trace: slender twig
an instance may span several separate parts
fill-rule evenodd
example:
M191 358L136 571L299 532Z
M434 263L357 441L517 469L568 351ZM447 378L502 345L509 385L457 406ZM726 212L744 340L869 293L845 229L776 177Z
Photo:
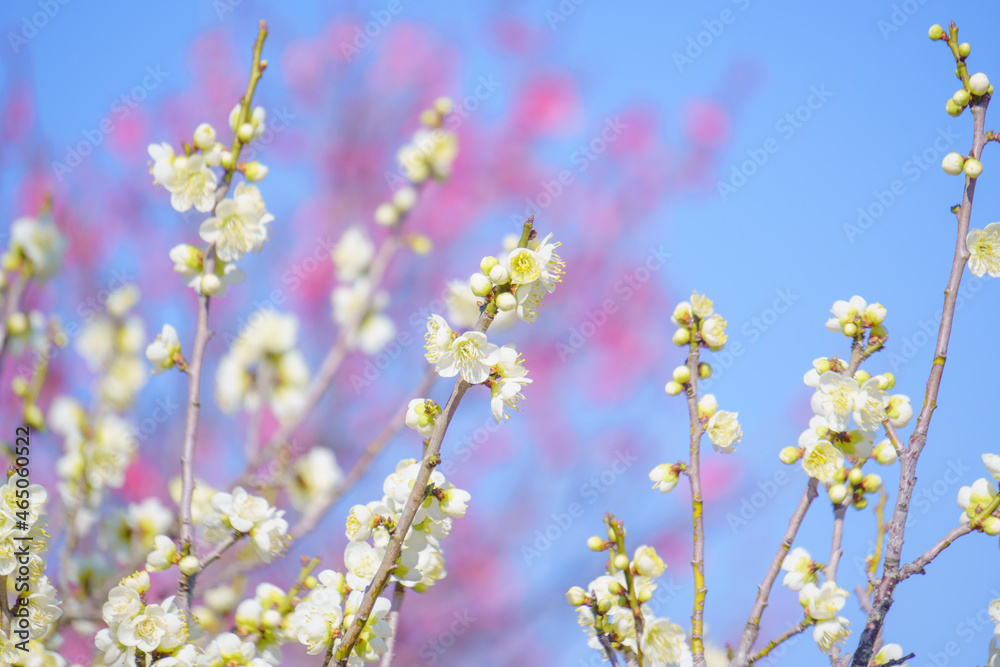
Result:
M441 461L440 452L444 436L465 393L471 385L460 378L456 383L449 399L441 412L437 417L433 431L427 443L423 459L414 481L411 493L403 507L395 528L385 550L384 557L371 582L365 591L363 599L341 641L341 645L335 656L339 667L345 667L356 642L367 622L376 600L396 567L404 539L426 494L427 486L432 472ZM487 304L475 326L476 331L485 333L493 320L493 314ZM519 246L525 247L532 233L533 217L525 223Z
M226 539L215 547L205 558L200 560L199 566L197 572L199 574L204 571L207 567L219 559L226 551L239 542L242 538L246 536L246 533L233 532L227 535Z
M389 615L390 634L386 639L387 650L383 655L380 663L381 667L390 667L394 656L394 651L401 607L406 589L399 581L395 586L392 603Z
M834 507L834 525L832 535L832 542L830 559L825 570L826 579L835 583L839 561L842 555L841 545L843 536L844 519L846 514L847 506L845 503Z
M0 629L9 636L11 620L8 596L7 574L0 577Z
M208 341L212 334L208 327L209 310L211 297L201 292L198 297L198 307L196 331L192 357L188 365L188 400L182 458L182 487L180 508L181 522L180 535L182 553L195 553L192 507L194 484L194 453L200 404L200 381L204 356ZM240 123L237 128L249 118L251 101L258 80L266 64L261 62L261 52L267 33L266 24L261 20L254 47L251 74L246 92L241 101ZM178 587L178 596L181 609L190 617L195 575L188 576L181 573ZM227 169L222 183L216 193L216 206L222 201L230 185L234 169ZM214 245L210 245L204 259L203 271L207 274L214 273L216 257ZM234 166L242 147L237 131L233 146L233 160Z
M876 589L872 607L853 658L853 667L866 667L871 659L875 640L881 629L886 615L892 604L892 596L899 579L905 526L916 481L916 468L919 457L925 445L932 415L937 405L937 399L948 351L948 345L953 324L959 288L969 254L966 238L969 231L976 179L966 177L963 201L956 214L957 222L956 246L945 294L941 320L932 365L927 383L925 398L907 449L900 458L900 480L896 503L889 528L889 537L882 576ZM990 97L986 96L973 100L970 106L974 121L973 142L971 157L979 159L986 141L984 132L985 116ZM957 55L957 27L952 23L949 44Z
M887 418L883 423L886 433L890 441L897 453L897 456L902 455L905 450L905 448L894 427L890 421Z
M761 584L758 588L758 594L749 619L743 631L732 665L744 667L750 663L750 652L760 632L760 621L764 611L768 604L768 598L773 585L781 569L781 565L789 550L811 504L818 494L818 480L811 477L791 519L783 539Z
M815 623L814 619L807 617L791 628L790 628L780 636L771 641L763 648L750 658L750 664L765 657L775 648L792 637L802 632Z
M923 574L927 565L956 540L964 535L980 528L984 519L992 515L1000 506L1000 495L996 495L992 501L967 523L961 525L953 529L923 554L910 563L902 567L897 576L897 582L902 581L914 574Z
M687 366L690 373L690 380L686 387L690 426L690 458L686 471L690 482L692 498L693 548L692 566L694 575L694 596L691 639L694 663L695 667L705 667L705 661L703 635L703 620L707 590L704 573L704 553L705 541L703 517L703 501L701 493L700 464L700 447L704 428L699 417L697 381L701 338L698 332L692 330Z
M626 583L626 598L632 612L636 635L636 642L641 645L644 628L644 620L636 589L634 577L630 568L626 567L622 570ZM619 554L627 555L624 540L624 531L623 524L612 516L608 514L607 525L614 535L615 549ZM643 653L637 652L638 667L643 667ZM613 568L614 551L612 551L611 563Z

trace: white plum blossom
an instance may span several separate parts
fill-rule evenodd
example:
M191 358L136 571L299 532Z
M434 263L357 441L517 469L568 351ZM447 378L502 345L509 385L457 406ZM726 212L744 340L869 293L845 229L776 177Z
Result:
M719 314L714 314L701 322L700 329L702 339L709 348L713 350L719 350L723 348L727 339L727 335L725 331L727 323Z
M818 567L813 561L809 553L804 548L796 547L790 551L782 561L781 567L786 573L783 580L783 584L793 591L801 591L806 584L816 584Z
M997 486L993 481L983 478L979 478L970 486L963 486L959 489L957 500L959 507L963 509L960 519L960 524L967 524L990 504L997 494Z
M875 667L895 661L901 667L906 667L905 663L898 663L903 657L903 650L900 644L890 643L892 644L885 644L873 657L869 664L870 667Z
M234 197L222 200L215 209L215 215L202 223L199 232L202 239L208 243L215 244L217 257L225 262L238 261L248 252L259 252L268 237L268 224L273 220L273 216L265 210L258 189L253 185L241 183L235 189Z
M848 620L837 615L844 605L848 596L847 591L838 587L834 582L828 581L818 588L814 583L806 583L799 592L799 598L808 616L816 621L813 631L814 639L824 653L829 654L835 644L845 641L850 634Z
M716 451L720 451L727 454L732 453L742 436L742 431L737 419L738 413L718 409L709 419L705 428L706 433Z
M425 356L428 362L436 364L444 353L450 351L452 346L455 335L444 318L439 315L432 315L428 318L427 325L427 331L425 335L425 347L426 351Z
M668 493L677 485L679 478L679 467L675 464L660 464L649 473L649 479L655 483L652 488L658 490L662 493Z
M646 623L645 628L641 641L641 649L644 656L648 658L650 664L664 667L670 665L690 665L692 659L691 652L686 641L686 631L666 618L658 618Z
M175 366L175 356L181 354L181 346L177 332L170 324L164 324L161 332L154 341L146 349L146 356L153 366L151 371L154 375L159 374Z
M826 328L831 331L837 333L843 333L845 325L854 322L855 318L866 310L868 303L861 297L856 295L847 301L839 300L834 302L831 312L834 317L829 319L826 323Z
M337 245L331 251L332 260L336 268L337 277L340 281L349 282L366 273L374 256L375 247L363 229L358 226L351 226L346 229Z
M653 546L643 545L636 548L633 558L633 563L638 574L642 576L655 578L662 575L665 568L663 561L657 553Z
M509 409L518 410L523 388L533 381L526 377L527 371L523 365L523 360L517 352L513 345L507 345L499 348L499 359L496 365L497 371L497 376L493 381L491 389L491 410L495 420L498 423L509 416L505 410Z
M321 505L331 498L344 477L343 473L332 450L326 447L316 446L306 454L298 458L292 467L291 475L287 488L293 507L300 511L304 511L311 507Z
M12 248L17 250L30 262L31 278L44 281L56 274L60 268L67 243L66 239L55 226L50 215L44 214L37 218L23 217L11 222L10 231Z
M1000 277L1000 222L989 223L984 229L973 229L968 233L966 241L969 252L968 266L971 273L979 278L988 273L991 277Z
M436 362L436 371L442 377L452 377L461 374L462 379L470 384L479 384L486 381L490 374L490 368L500 361L500 348L496 345L489 343L485 334L475 331L469 331L456 338L449 348L439 353Z

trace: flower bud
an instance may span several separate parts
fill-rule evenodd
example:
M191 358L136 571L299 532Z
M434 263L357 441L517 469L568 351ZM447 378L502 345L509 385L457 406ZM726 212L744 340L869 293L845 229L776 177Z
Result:
M409 186L405 186L395 191L392 198L393 205L397 208L400 213L405 213L412 209L416 202L417 197L417 193L415 189Z
M452 100L448 97L443 96L438 98L434 102L433 107L435 111L443 116L451 113L453 106Z
M253 182L259 182L266 176L269 170L266 166L255 160L244 165L244 174L247 180Z
M617 554L614 561L615 566L619 569L624 570L628 569L630 564L628 556L624 554Z
M38 430L42 430L45 426L44 417L42 412L38 405L33 402L25 405L23 415L24 422L32 428Z
M421 112L419 118L421 123L429 127L435 127L439 125L441 118L437 111L433 109L428 109Z
M791 446L783 448L779 454L779 460L786 465L790 465L800 460L804 452L801 448Z
M501 264L496 264L489 272L489 278L494 284L501 285L505 285L510 283L510 274L507 268Z
M653 594L651 588L644 588L639 591L637 597L639 602L642 603L648 602L652 597Z
M698 374L699 378L704 379L711 377L712 373L712 368L709 363L703 362L698 363Z
M214 144L216 140L216 132L213 126L207 123L202 123L194 130L194 143L199 149L206 150L210 149Z
M983 532L989 535L994 536L1000 534L1000 518L993 516L989 516L984 518L981 524Z
M887 311L885 307L878 303L874 303L869 305L868 305L863 314L865 320L872 326L878 325L882 323L886 317Z
M940 40L944 36L945 32L942 26L938 24L933 24L930 28L928 32L928 36L933 40Z
M679 383L673 380L666 383L665 390L668 395L674 396L678 395L684 391L683 386Z
M484 275L489 275L489 274L493 267L499 264L499 260L493 256L485 256L481 261L480 268Z
M253 138L254 134L254 129L252 123L245 123L240 126L238 133L239 138L243 143L247 143Z
M855 372L854 378L859 384L863 384L872 377L869 372L865 370L859 370Z
M672 377L677 382L682 384L687 383L691 379L691 375L690 371L688 367L682 365L674 369Z
M220 278L214 274L205 274L201 280L201 291L206 295L211 296L217 294L222 288L222 283Z
M966 58L970 55L971 51L971 44L967 42L962 42L958 47L958 51L961 58Z
M890 465L896 462L898 458L898 454L890 439L883 439L874 449L873 454L877 462L882 465Z
M185 575L190 576L196 573L200 567L200 562L195 556L189 555L182 558L179 563L180 571Z
M479 272L470 275L469 283L472 291L476 296L484 297L492 291L492 285L490 281L486 276Z
M20 398L24 398L27 394L29 390L29 385L26 379L21 376L15 376L12 380L11 385L13 393Z
M947 173L951 175L957 175L963 172L965 157L956 152L951 152L946 155L942 161L942 169Z
M597 552L605 550L607 548L606 541L602 538L595 535L588 538L587 543L588 548L592 551Z
M836 505L842 504L846 499L848 494L846 486L842 484L835 484L828 489L828 494L831 501Z
M983 168L982 163L974 158L966 159L964 166L964 171L967 176L972 179L978 178L982 172Z
M831 362L829 358L820 358L816 363L816 368L817 373L821 374L831 370L832 366Z
M574 586L567 591L566 598L570 605L575 606L579 606L584 604L587 596L586 592L580 587Z
M235 158L232 152L228 150L223 150L220 159L220 166L224 169L229 170L233 170L235 167Z
M677 304L672 315L672 320L675 324L684 325L691 323L693 316L692 305L688 302L684 301Z
M877 338L886 339L889 337L889 332L887 328L884 324L880 324L871 328L871 335Z
M275 609L268 609L262 614L261 623L265 628L276 628L281 624L283 617L279 611Z
M709 418L714 415L718 408L717 401L713 394L706 394L698 401L698 417L704 419Z
M623 595L625 592L625 588L619 583L621 582L613 581L608 585L608 592L613 595ZM617 563L620 556L616 556L615 563ZM626 567L629 565L626 561ZM624 567L619 569L625 569Z
M976 73L969 77L969 89L972 94L979 96L981 96L987 93L990 87L990 82L988 76L984 73Z
M856 467L851 469L848 475L848 480L852 486L856 486L860 484L864 476L862 470Z
M861 510L866 508L868 504L868 500L863 496L860 497L853 500L853 505L856 509Z
M24 313L15 311L7 319L6 324L9 335L15 336L22 335L28 331L29 327L29 321L27 317Z
M675 345L682 346L689 344L690 340L690 331L685 328L680 328L675 331L672 339Z
M513 293L509 292L503 292L496 296L496 303L499 310L506 312L514 310L517 306L517 300Z
M880 476L874 473L869 474L864 476L862 483L863 490L868 493L873 493L878 491L881 487L882 481Z
M849 322L843 326L843 333L847 336L852 338L856 336L858 332L858 326L853 322Z
M961 107L964 107L968 105L970 100L970 95L968 91L963 88L959 90L953 95L952 99L955 104Z
M610 610L612 604L610 599L605 598L598 603L598 612L605 613Z
M879 387L884 391L891 390L895 385L895 377L893 373L889 372L885 372L880 375Z
M374 219L376 223L382 226L391 226L396 224L399 220L399 212L393 204L389 203L382 203L375 208L374 215Z
M946 111L949 115L957 117L962 113L963 109L964 108L955 103L953 99L949 98L946 103Z

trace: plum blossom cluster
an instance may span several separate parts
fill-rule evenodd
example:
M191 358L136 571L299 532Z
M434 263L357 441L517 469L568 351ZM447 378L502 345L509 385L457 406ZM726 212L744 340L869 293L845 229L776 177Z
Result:
M240 410L256 412L266 405L282 424L295 419L301 414L310 378L310 372L303 354L297 349L298 321L294 315L277 313L270 310L255 312L249 324L241 331L217 366L215 394L218 404L224 413L231 414Z
M609 551L606 573L590 582L586 588L574 586L566 594L567 601L577 609L578 622L588 637L588 646L604 654L604 659L614 661L613 654L622 653L627 664L641 664L661 666L692 664L692 654L684 629L666 617L657 617L648 604L657 586L656 580L664 573L666 566L654 547L643 545L635 549L631 560L625 552L624 531L620 523L609 517L607 539L596 535L588 539L588 547L594 552Z
M486 334L477 328L460 334L453 330L444 317L434 314L428 318L425 339L425 357L439 375L448 378L459 376L468 384L485 384L491 390L491 412L498 423L510 417L509 411L519 409L523 389L532 382L524 365L523 359L512 344L501 347L488 341ZM551 234L539 241L535 240L532 233L513 247L502 260L492 256L485 257L480 264L480 271L472 275L468 284L472 294L482 300L475 308L478 313L487 315L490 323L503 313L514 313L525 321L534 322L545 295L552 292L561 280L565 264L555 251L560 244L553 242ZM418 400L410 403L406 424L428 438L433 428L434 416L440 410ZM464 323L471 319L462 312L460 318Z
M212 500L212 512L206 515L201 523L205 539L211 543L221 543L228 537L239 539L247 537L256 557L267 564L284 551L288 541L288 523L284 518L284 511L276 509L265 498L252 495L241 487L237 487L230 493L217 491ZM196 571L199 563L195 562L188 568ZM183 558L180 564L183 568Z
M145 595L150 586L149 573L143 570L124 579L109 592L107 601L102 608L102 618L108 627L99 631L95 638L95 645L103 655L103 663L107 665L126 664L137 664L139 660L148 665L194 664L194 647L187 644L188 629L183 615L170 597L159 603L148 603Z
M868 356L881 349L889 334L883 322L887 311L879 304L869 304L857 295L847 301L835 301L826 325L828 329L851 337L854 341L853 375L848 375L849 364L835 357L816 359L804 378L805 384L814 389L811 404L814 414L807 429L799 436L798 446L785 447L779 454L780 460L789 465L800 461L806 474L824 484L832 502L837 506L849 502L857 509L863 509L868 503L866 495L879 491L883 482L878 474L864 472L863 467L870 459L882 465L894 464L898 457L897 447L889 436L875 443L875 438L880 430L906 427L914 414L907 395L887 393L895 386L895 377L890 373L875 375L857 368Z
M47 565L44 554L48 547L47 516L44 511L48 496L42 485L28 483L26 468L19 468L0 488L0 575L11 582L15 597L8 601L9 609L19 609L19 618L12 620L8 631L0 630L0 664L10 664L23 658L21 651L29 651L37 660L48 659L56 655L49 650L57 622L63 614L57 592L45 572ZM30 550L22 547L26 544L31 544ZM9 591L3 590L0 594L7 596Z
M995 482L1000 479L1000 456L988 453L982 455L982 460L992 479L979 478L970 486L962 486L958 493L957 502L962 511L960 515L960 524L968 525L989 535L1000 535L1000 518L998 510L1000 506L1000 495Z
M444 122L454 106L448 97L437 98L431 108L425 110L421 113L420 120L423 126L414 133L411 142L399 149L397 159L407 180L414 185L420 184L431 178L442 181L448 178L451 172L452 165L458 153L458 137L454 132L443 128ZM395 224L391 213L382 205L376 211L376 219L382 224ZM391 205L396 207L395 198Z
M785 573L783 583L790 589L798 593L800 602L804 609L807 622L813 626L813 638L823 652L829 654L837 644L843 643L850 636L849 621L845 618L838 615L849 596L847 591L839 587L832 581L819 582L819 576L824 573L824 565L813 561L808 551L801 547L796 547L782 561L781 568Z
M229 124L236 136L230 149L216 140L216 129L204 122L195 129L191 144L183 143L183 153L177 155L169 143L151 144L148 151L153 161L151 169L155 184L163 186L171 195L171 205L176 211L185 212L193 208L200 213L213 213L200 225L199 234L206 247L181 244L172 248L169 254L175 271L181 275L187 285L199 293L214 296L224 296L229 285L241 283L245 275L233 262L239 261L246 252L258 253L269 238L269 225L275 218L267 209L259 190L253 183L262 180L269 170L258 162L238 163L239 153L243 146L263 135L266 115L263 107L250 108L238 103L229 116ZM242 173L246 181L237 184L231 197L219 199L229 188L229 183L236 172Z

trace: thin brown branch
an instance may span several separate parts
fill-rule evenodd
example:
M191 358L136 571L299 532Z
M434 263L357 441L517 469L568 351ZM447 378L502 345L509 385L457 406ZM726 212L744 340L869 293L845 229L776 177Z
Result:
M790 628L780 636L771 641L762 649L755 654L750 659L750 664L769 655L772 650L792 637L799 634L815 623L814 619L807 617L791 628Z
M694 667L705 667L706 663L703 637L704 627L704 612L707 589L704 573L704 555L705 541L700 472L700 449L704 428L699 417L697 380L700 351L700 334L692 332L687 364L691 379L685 388L689 410L690 432L690 458L686 470L690 483L692 499L693 549L692 565L695 589L692 616L692 627L691 638Z
M747 623L743 631L733 662L733 666L745 667L750 664L750 652L759 635L761 618L768 603L769 594L780 571L782 562L787 555L808 510L818 493L817 489L818 481L811 477L791 519L783 539L761 584L758 588L758 594Z
M871 659L875 641L882 627L886 615L892 604L892 596L899 579L905 526L916 481L916 468L919 457L925 445L932 415L936 407L952 329L960 284L969 255L966 240L969 230L976 183L976 179L966 177L962 204L956 213L957 223L956 245L945 294L941 320L932 365L927 383L925 398L907 449L900 458L900 480L896 503L889 528L889 537L882 577L876 589L871 611L853 657L853 667L866 667ZM979 159L986 141L984 130L986 110L990 99L988 95L973 101L970 107L974 121L973 142L971 157ZM952 25L952 41L957 41L957 29Z

